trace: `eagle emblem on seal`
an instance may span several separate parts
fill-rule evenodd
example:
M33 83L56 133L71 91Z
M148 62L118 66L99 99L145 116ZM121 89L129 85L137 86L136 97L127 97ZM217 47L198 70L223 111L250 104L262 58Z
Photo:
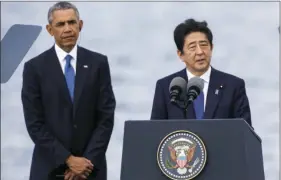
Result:
M161 170L165 175L171 179L182 180L190 180L197 176L203 169L205 165L206 161L206 150L202 140L195 134L191 132L181 130L183 131L177 131L170 134L165 137L160 144L158 149L157 156L158 164Z

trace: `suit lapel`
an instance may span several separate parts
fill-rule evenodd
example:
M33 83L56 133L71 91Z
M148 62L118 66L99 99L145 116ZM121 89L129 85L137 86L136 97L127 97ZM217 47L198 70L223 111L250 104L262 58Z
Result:
M49 64L49 67L45 68L48 70L48 75L52 77L49 78L52 79L59 88L60 89L62 93L61 93L64 98L70 103L71 103L71 99L67 86L64 74L63 73L61 66L59 62L59 60L56 54L54 46L49 50L49 51L47 59L47 63Z
M219 76L218 72L214 69L212 68L208 90L206 104L204 116L204 119L212 119L214 115L214 113L216 109L218 104L221 97L221 92L219 92L220 85L222 85L222 77L219 77Z
M78 105L79 99L83 90L84 85L87 75L90 70L91 67L89 66L91 65L84 52L79 46L77 49L77 56L76 73L75 82L74 99L74 115L76 110L76 109Z
M194 108L193 104L191 104L188 106L187 113L187 119L196 119ZM182 69L184 70L179 71L179 76L185 79L186 81L187 82L188 82L188 78L187 76L186 69Z

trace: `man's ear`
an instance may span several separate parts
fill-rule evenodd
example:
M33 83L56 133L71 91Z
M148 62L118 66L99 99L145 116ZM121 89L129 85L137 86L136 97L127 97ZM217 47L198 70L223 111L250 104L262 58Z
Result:
M79 31L81 31L83 27L83 20L79 20Z
M212 44L211 49L212 51L214 48L214 44Z
M179 50L177 50L177 54L180 58L182 56L182 52Z
M177 54L178 56L181 60L181 61L185 62L184 61L182 58L183 54L184 53L179 50L177 50Z
M46 28L49 34L52 36L54 35L52 29L51 25L49 24L45 26L47 27Z

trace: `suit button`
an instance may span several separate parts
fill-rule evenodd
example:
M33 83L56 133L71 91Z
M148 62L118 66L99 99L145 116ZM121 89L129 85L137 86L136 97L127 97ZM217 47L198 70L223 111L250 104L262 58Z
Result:
M76 130L77 126L75 123L73 126Z

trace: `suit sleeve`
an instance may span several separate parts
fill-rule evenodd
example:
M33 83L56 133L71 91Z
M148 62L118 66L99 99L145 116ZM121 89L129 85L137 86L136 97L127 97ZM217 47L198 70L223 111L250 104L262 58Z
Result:
M106 153L107 148L109 143L113 128L114 124L114 114L116 103L113 91L111 82L111 78L109 66L107 58L101 64L99 75L100 76L99 83L99 90L100 88L98 100L97 109L98 120L97 127L93 133L86 149L84 153L84 157L90 160L98 170L101 166Z
M38 146L47 150L54 158L57 167L64 165L67 158L71 154L53 135L49 130L44 118L45 118L42 102L40 89L40 85L39 80L36 74L34 69L30 63L25 63L23 73L23 81L21 95L24 116L27 130L33 142Z
M239 84L234 97L234 117L237 118L242 118L251 126L252 126L251 119L251 115L249 101L247 96L246 93L245 83L243 79Z
M163 88L161 85L160 81L158 80L156 84L155 92L153 102L151 116L151 120L164 119L168 119L167 110L165 101L165 97L164 93Z

